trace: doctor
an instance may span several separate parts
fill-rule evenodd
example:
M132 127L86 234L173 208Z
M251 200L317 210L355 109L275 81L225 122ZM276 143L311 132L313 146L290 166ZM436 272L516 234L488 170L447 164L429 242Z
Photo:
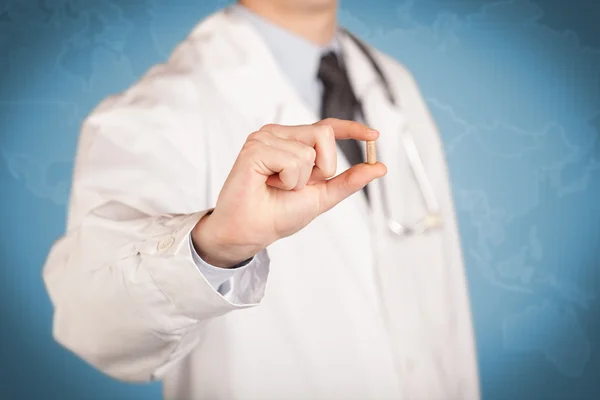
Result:
M53 330L57 341L104 373L124 381L163 380L165 399L475 399L479 398L475 349L465 276L445 161L438 133L411 75L397 62L358 41L336 26L336 0L245 0L202 21L164 64L156 66L131 88L104 101L84 122L78 149L66 235L53 246L44 269L44 279L55 309ZM434 230L399 231L397 221L411 226L435 207ZM364 141L376 140L380 164L364 164ZM409 150L417 148L420 160Z

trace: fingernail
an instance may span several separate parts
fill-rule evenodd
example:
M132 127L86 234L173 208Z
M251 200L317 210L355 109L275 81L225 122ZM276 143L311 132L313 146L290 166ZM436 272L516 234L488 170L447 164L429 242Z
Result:
M368 132L367 132L369 136L374 137L378 137L379 133L378 131L373 129L369 129Z

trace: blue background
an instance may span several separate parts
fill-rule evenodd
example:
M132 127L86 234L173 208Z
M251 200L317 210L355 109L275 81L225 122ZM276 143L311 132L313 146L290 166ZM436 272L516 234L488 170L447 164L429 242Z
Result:
M340 21L370 43L399 59L413 72L440 127L447 150L462 233L476 327L483 394L485 399L600 399L600 11L597 1L482 1L466 0L378 1L346 0L341 2ZM0 296L0 399L98 399L102 398L159 399L160 384L130 385L108 379L54 343L51 337L51 307L41 280L41 268L51 244L63 232L72 165L80 121L101 99L130 85L154 63L162 61L198 20L229 2L192 0L80 1L71 0L0 1L0 183L1 187Z

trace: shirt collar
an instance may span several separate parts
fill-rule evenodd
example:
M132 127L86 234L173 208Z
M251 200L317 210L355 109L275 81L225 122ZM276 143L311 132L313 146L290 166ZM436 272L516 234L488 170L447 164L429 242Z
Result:
M238 3L231 6L232 12L241 16L251 23L261 36L284 74L288 77L297 90L302 92L304 85L312 85L316 80L321 57L326 52L333 51L340 56L340 45L336 34L327 46L320 46L301 37L271 22L242 5Z

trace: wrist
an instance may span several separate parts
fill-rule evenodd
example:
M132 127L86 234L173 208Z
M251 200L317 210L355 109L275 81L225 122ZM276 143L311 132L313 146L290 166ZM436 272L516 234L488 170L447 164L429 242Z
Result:
M225 268L231 268L254 256L262 249L256 248L256 246L240 244L235 239L234 235L226 233L222 226L215 222L215 217L210 213L199 220L191 233L192 243L197 253L203 261L216 267Z

